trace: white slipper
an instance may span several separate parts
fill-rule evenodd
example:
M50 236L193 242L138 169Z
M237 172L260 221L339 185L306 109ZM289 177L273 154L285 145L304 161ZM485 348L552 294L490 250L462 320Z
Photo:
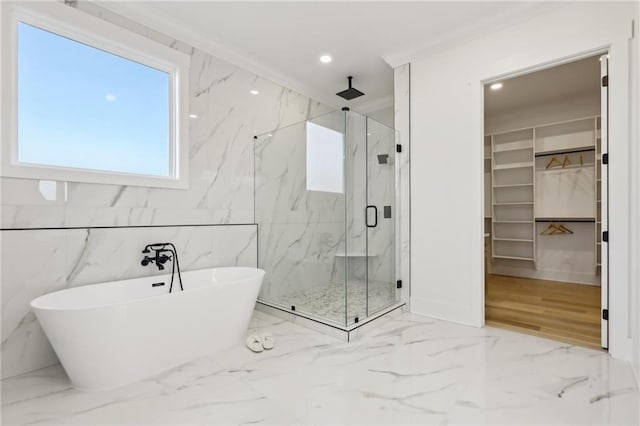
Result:
M246 342L246 346L251 350L254 352L258 353L263 351L263 345L260 338L256 335L251 335L247 337Z
M273 336L269 333L263 333L260 337L263 349L269 350L273 348L275 343L274 340Z

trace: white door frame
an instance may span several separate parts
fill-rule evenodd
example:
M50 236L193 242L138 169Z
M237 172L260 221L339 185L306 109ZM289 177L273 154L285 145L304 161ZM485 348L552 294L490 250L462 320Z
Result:
M609 256L608 243L603 237L608 230L608 165L602 160L608 152L609 105L608 80L608 54L606 53L600 57L601 73L601 147L600 155L601 165L601 180L600 184L601 194L600 215L601 213L601 232L600 236L601 244L601 269L600 273L601 277L601 346L608 349L609 343L609 326L608 319L609 297L609 284L608 280L609 266ZM605 76L607 81L606 85L604 84Z
M604 48L591 51L583 52L539 65L522 69L492 77L481 81L481 99L482 97L481 119L482 127L480 137L480 141L484 147L485 130L484 129L484 87L493 83L525 75L544 70L590 57L600 55L608 57L609 49ZM482 327L486 325L485 299L486 297L485 291L486 287L485 279L486 275L484 262L482 262L482 280L481 299ZM602 260L601 277L608 273L608 250L603 246L601 256ZM601 279L601 282L605 282L606 290L603 286L601 298L602 309L608 309L608 279ZM608 322L601 317L602 333L607 329L606 335L602 334L602 340L603 348L608 348ZM481 186L484 190L484 148L480 152L481 156L480 161L483 166L481 170ZM602 200L607 192L604 190L604 186L608 183L604 177L605 174L604 169L600 169L603 177L601 184L603 188ZM602 231L608 230L608 221L605 226L605 213L602 218ZM605 149L605 139L601 141L603 153L608 151L608 143ZM484 212L484 195L481 199L482 206L480 210ZM603 102L601 94L601 115L603 111ZM482 216L482 229L484 229L484 214ZM484 244L483 247L482 257L484 260ZM607 99L607 116L608 118L608 97ZM605 253L607 253L606 262L605 261ZM608 205L603 202L603 206Z

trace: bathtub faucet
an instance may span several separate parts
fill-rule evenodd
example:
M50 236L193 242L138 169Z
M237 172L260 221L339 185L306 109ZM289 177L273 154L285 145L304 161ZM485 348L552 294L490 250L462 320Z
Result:
M177 252L175 245L172 243L155 243L146 245L142 252L145 255L141 262L141 266L146 266L151 263L155 263L159 270L164 270L164 264L173 259L172 266L171 282L169 292L171 294L175 275L177 269L181 292L184 291L181 276ZM147 256L152 250L155 252L154 256ZM165 253L170 253L171 255L163 254Z
M141 262L141 266L146 266L150 263L155 263L159 270L164 270L164 263L172 259L171 256L166 255L160 253L167 252L172 252L169 250L156 250L154 257L145 256Z

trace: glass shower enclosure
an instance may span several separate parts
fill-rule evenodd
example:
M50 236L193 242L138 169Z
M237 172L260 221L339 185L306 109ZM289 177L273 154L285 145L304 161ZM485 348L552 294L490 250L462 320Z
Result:
M334 112L257 136L254 142L255 180L255 216L258 227L258 266L266 271L259 302L346 329L398 303L401 296L396 284L397 242L396 131L365 116L347 110Z

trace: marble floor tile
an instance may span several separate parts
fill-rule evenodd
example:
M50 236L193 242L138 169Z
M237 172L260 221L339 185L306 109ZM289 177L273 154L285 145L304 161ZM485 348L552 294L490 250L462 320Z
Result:
M81 424L85 425L162 424L510 424L639 424L640 396L629 365L610 358L606 353L494 328L472 328L405 313L376 320L376 325L356 341L348 343L263 313L256 310L247 333L271 332L277 341L274 349L256 354L243 347L236 347L208 357L201 358L148 380L111 391L82 392L72 389L60 365L2 380L2 424Z

